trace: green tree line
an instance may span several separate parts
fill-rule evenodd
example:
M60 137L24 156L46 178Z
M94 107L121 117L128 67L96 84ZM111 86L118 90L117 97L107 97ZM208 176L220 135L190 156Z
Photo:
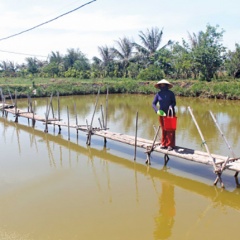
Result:
M17 77L68 78L90 79L103 78L125 78L147 80L158 80L163 78L174 79L196 79L209 82L215 79L234 79L240 77L240 45L235 43L235 49L232 51L223 46L222 42L224 31L217 26L207 25L205 31L201 31L196 34L188 33L188 40L182 39L181 43L170 40L162 44L163 30L157 27L153 27L144 31L139 31L139 42L136 42L127 37L116 39L114 47L104 46L98 46L99 57L94 57L90 60L86 57L84 53L78 49L67 49L67 54L61 56L60 52L51 52L47 61L41 61L36 58L30 57L26 58L26 63L19 64L9 61L0 61L0 77Z

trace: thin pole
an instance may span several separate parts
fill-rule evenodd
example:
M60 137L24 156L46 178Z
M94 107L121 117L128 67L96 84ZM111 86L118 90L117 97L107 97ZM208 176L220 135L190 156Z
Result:
M104 128L102 126L102 124L100 118L98 118L99 123L100 125L100 129Z
M94 117L96 110L99 98L100 93L100 89L99 88L98 92L95 104L94 111L92 117L91 122L89 127L88 136L87 144L90 145L91 143L91 138L92 130L92 126L94 118Z
M54 119L54 114L52 102L53 94L52 92L50 99L50 101L48 111L48 116L50 113L50 108L52 111L52 115Z
M107 125L108 115L108 96L109 94L108 93L109 91L107 86L107 90L106 101L106 107L105 120L105 129L107 129Z
M32 112L33 114L32 125L34 128L35 124L35 121L36 123L35 118L35 100L33 103L33 108Z
M67 105L67 110L68 124L68 140L70 140L70 125L69 114L69 110Z
M8 87L8 89L9 95L11 99L12 105L14 105L13 102L12 96L10 91Z
M15 122L18 122L18 117L17 104L17 92L15 89Z
M214 169L215 174L216 172L217 177L214 183L214 185L216 185L218 181L219 180L222 187L224 187L224 185L221 178L222 170L217 168L216 163L215 165L215 160L211 155L205 140L201 131L194 116L190 107L188 107L188 109L197 128L202 140L202 142L204 145L209 156L212 160L213 165Z
M76 103L74 103L74 108L76 121L76 126L77 134L78 136L78 119L77 114Z
M237 157L236 156L228 142L219 125L216 120L216 119L211 111L209 111L212 118L219 131L221 134L221 135L223 138L228 148L232 154L233 158Z
M228 148L232 154L233 158L236 158L236 156L233 150L227 140L220 127L216 120L216 119L211 111L209 111L211 116L219 131L220 131L221 135L223 138ZM236 172L234 176L236 177L238 176L238 172ZM225 166L226 164L228 162L225 162ZM229 161L229 158L228 159Z
M108 93L109 91L107 86L106 104L105 119L104 128L106 131L107 127L108 113ZM104 139L104 146L106 146L107 140L106 136Z
M90 127L90 131L92 129L92 125L93 123L94 117L96 110L99 98L100 93L100 89L99 88L98 93L95 104L94 111L92 117Z
M217 168L215 163L215 159L211 156L210 152L205 140L201 131L196 120L190 107L188 107L188 109L196 126L202 140L202 144L204 144L206 150L209 156L212 160L212 161L214 168L215 172L217 172Z
M28 97L28 113L31 112L32 112L31 106L29 105L31 105L30 101L30 97L28 93L27 99ZM28 125L30 120L28 117Z
M2 101L2 116L4 116L4 99L3 95L2 88L0 88Z
M60 121L60 103L59 92L57 92L57 103L58 117L58 121ZM62 133L61 132L61 126L59 125L58 124L59 130L58 134Z
M147 155L147 159L145 163L150 165L151 164L150 159L150 155L153 150L154 146L155 143L160 129L160 126L158 126L158 128L155 134L154 139L152 145L149 150L146 151Z
M134 160L136 160L136 156L137 142L137 138L138 124L138 111L136 114L136 124L135 137L135 145L134 156Z
M102 117L102 123L104 129L105 126L104 115L103 110L103 106L102 105L100 106Z
M48 98L47 101L46 106L45 119L45 128L44 132L47 133L48 131L48 111L49 113L48 108Z
M57 92L57 97L58 101L56 102L58 102L57 106L58 110L58 119L60 122L60 105L59 92Z
M89 140L90 136L89 138L90 131L90 129L87 118L86 121L86 125L88 133L87 136L88 134L86 144L89 145L90 145L90 138Z

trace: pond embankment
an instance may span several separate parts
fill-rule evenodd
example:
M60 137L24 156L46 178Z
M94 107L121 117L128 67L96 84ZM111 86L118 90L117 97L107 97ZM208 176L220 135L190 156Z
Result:
M140 81L129 79L96 79L86 80L63 78L39 79L41 78L33 79L25 79L11 78L6 79L2 78L0 81L0 86L5 96L9 95L9 91L14 95L15 91L21 99L29 95L33 97L47 97L52 94L58 94L62 96L73 95L81 95L97 93L100 87L100 93L106 93L107 91L112 94L116 93L153 94L158 91L154 87L154 83L157 81ZM175 86L171 89L175 92L176 96L190 97L214 98L219 99L240 100L240 83L238 80L226 81L219 81L215 80L210 82L195 80L170 80Z

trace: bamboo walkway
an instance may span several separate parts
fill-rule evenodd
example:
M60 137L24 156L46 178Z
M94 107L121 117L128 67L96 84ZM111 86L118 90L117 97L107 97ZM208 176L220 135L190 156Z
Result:
M46 150L48 153L50 165L56 167L57 162L61 165L63 158L60 152L60 157L54 159L53 156L52 151L54 151L54 145L52 146L50 142L58 144L61 147L69 148L71 151L76 152L77 150L77 156L74 158L70 154L69 165L74 160L78 161L78 154L86 156L90 160L94 163L94 159L97 158L98 159L104 157L104 159L108 161L124 167L133 171L139 172L143 174L148 174L152 179L153 184L155 184L155 177L156 177L164 181L168 181L173 185L177 186L188 191L194 192L194 193L203 197L209 199L218 204L222 204L235 209L240 210L239 199L239 194L238 187L230 191L216 188L212 188L207 184L199 181L195 179L190 179L185 176L179 176L169 172L167 168L163 167L162 169L155 168L151 168L151 171L146 171L146 167L139 162L135 162L138 166L136 171L136 165L132 163L128 156L120 156L114 155L105 148L100 149L94 148L91 149L91 155L89 155L89 149L72 141L69 145L69 141L63 138L58 138L54 135L50 134L47 136L39 129L34 129L25 124L19 123L17 124L4 118L0 118L0 121L6 129L10 126L16 128L16 137L19 137L22 131L27 132L34 143L35 147L37 147L36 137L40 138L46 145ZM18 139L19 149L21 149L21 143ZM229 201L229 193L231 193L231 201ZM239 183L236 185L239 187ZM94 164L91 165L94 167Z
M60 120L60 113L57 118L53 116L53 118L49 118L49 115L51 107L52 98L51 96L50 104L47 103L45 116L40 116L34 113L34 109L31 104L31 100L29 98L28 107L28 111L24 111L17 108L17 104L8 104L4 102L0 103L0 108L1 112L7 116L8 112L15 116L15 122L18 122L18 118L21 117L26 118L32 120L33 126L34 127L36 120L45 123L45 128L44 132L48 132L48 125L53 125L59 127L59 132L61 131L61 127L68 127L68 140L70 140L70 128L87 133L87 140L86 142L89 146L91 143L91 137L94 135L104 138L104 143L106 145L107 139L130 145L135 147L135 152L134 161L136 158L136 149L140 148L144 149L147 156L146 164L151 164L150 157L152 152L156 152L164 154L164 165L166 166L169 160L169 156L173 156L179 158L207 165L213 166L216 177L214 184L215 185L219 182L223 188L224 186L221 176L224 170L229 170L235 172L235 179L237 183L238 181L237 177L240 170L240 157L233 157L223 156L215 154L211 154L206 146L207 152L200 151L177 146L171 151L165 150L160 148L160 142L156 141L160 127L159 127L153 140L150 140L137 137L137 127L135 136L128 135L109 131L107 127L107 116L103 121L103 125L100 121L100 127L96 128L92 127L92 124L98 100L98 97L95 105L95 109L93 114L91 123L84 125L78 125L78 121L76 116L76 124L70 123L68 114L68 120L64 121ZM205 142L202 137L203 143Z

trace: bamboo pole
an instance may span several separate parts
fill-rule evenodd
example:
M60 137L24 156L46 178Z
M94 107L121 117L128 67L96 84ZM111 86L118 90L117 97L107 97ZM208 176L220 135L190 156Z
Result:
M90 145L91 143L92 128L92 126L96 110L99 98L100 92L100 88L99 88L95 104L94 111L92 117L91 122L89 127L88 136L87 144Z
M220 124L218 124L216 119L211 111L209 111L212 118L219 131L221 134L221 135L225 142L233 157L234 159L236 156L230 145L227 140L219 125Z
M48 132L48 122L50 111L51 105L53 94L51 94L50 101L49 105L48 102L48 98L47 101L46 107L45 120L46 122L45 127L45 131L43 132Z
M31 108L30 105L30 98L29 93L27 97L28 99L28 103L27 112L29 113L30 111L33 112L29 109ZM29 117L28 119L28 125L29 123Z
M103 106L101 104L100 106L102 118L102 123L103 129L105 126L104 115L103 110Z
M188 109L196 126L202 140L202 144L204 144L206 150L209 156L212 161L213 167L214 167L214 171L217 175L217 179L215 180L218 180L214 182L214 185L216 185L218 181L219 180L222 187L224 187L224 185L221 178L221 169L217 168L216 163L215 165L215 160L212 156L207 145L202 133L194 116L192 111L190 107L188 107Z
M106 104L105 119L104 127L106 131L107 128L108 114L108 102L109 90L107 86ZM106 146L107 140L107 138L104 138L104 146Z
M60 105L59 92L57 92L57 101L58 105L57 103L58 115L58 121L60 121Z
M14 105L11 93L9 89L9 88L8 86L9 97L10 95L12 105Z
M60 121L60 103L59 92L57 92L57 103L58 117L58 121ZM58 125L59 130L58 134L62 133L61 132L61 127L62 126Z
M138 125L138 111L136 114L136 124L135 135L135 139L134 154L134 162L136 159L136 155L137 143L137 139Z
M48 98L47 100L46 106L45 119L45 128L44 132L47 133L48 131Z
M77 137L78 135L78 119L77 114L76 103L74 103L74 107L75 115L76 123Z
M2 88L0 88L1 93L2 105L2 116L4 116L4 98L2 90Z
M90 129L87 118L86 120L86 126L87 130L88 134L87 132L87 137L86 144L89 145L89 139Z
M27 112L30 112L30 98L29 100L30 96L28 95L27 95L28 103Z
M102 125L101 120L102 119L98 118L99 124L101 129L103 129Z
M159 126L156 133L155 134L153 142L150 148L151 149L149 149L146 151L147 155L147 159L145 163L150 165L151 164L150 159L151 152L153 151L154 145L156 141L160 128L160 126Z
M106 103L106 107L105 118L105 129L107 129L108 115L108 101L109 91L107 87Z
M70 125L69 112L68 105L67 107L67 111L68 125L68 140L70 140Z
M15 89L15 122L18 122L18 116L17 103L17 92Z
M32 114L33 112L32 126L34 127L36 122L35 117L35 101L34 100L33 105Z
M227 146L233 157L234 158L236 158L236 156L234 152L226 138L219 125L220 124L218 124L216 119L211 111L209 111L212 118L219 131ZM236 177L238 176L238 172L236 172L234 176ZM229 158L228 159L229 161Z
M50 109L52 109L52 114L54 119L54 114L52 104L53 93L51 93L50 100L48 108L48 117L50 113Z

